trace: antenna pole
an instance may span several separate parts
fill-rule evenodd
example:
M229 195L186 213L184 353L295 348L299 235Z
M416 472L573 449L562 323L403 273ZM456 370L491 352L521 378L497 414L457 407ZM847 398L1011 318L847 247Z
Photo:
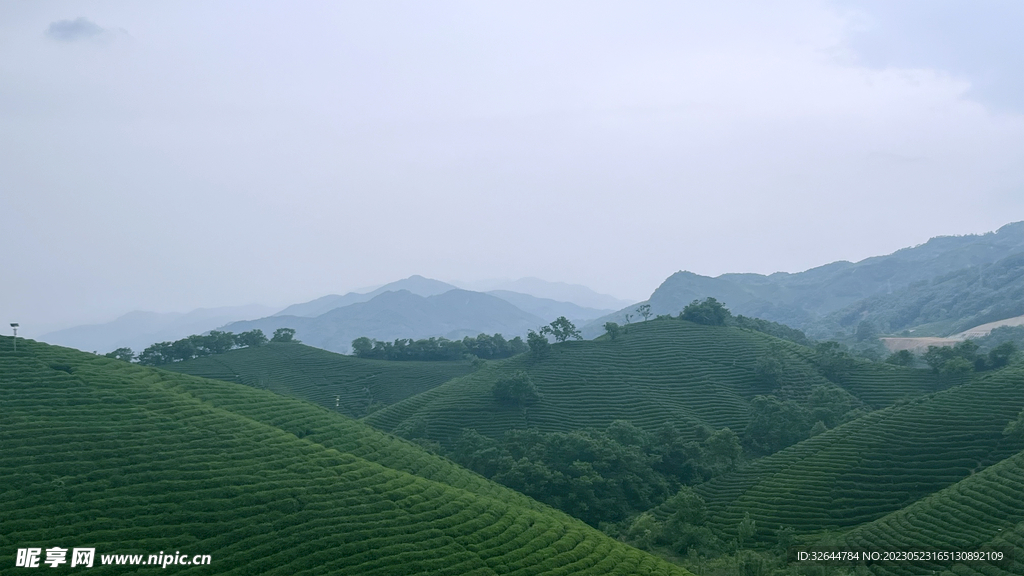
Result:
M11 326L13 330L14 336L14 352L16 353L17 336L17 332L19 325L19 323L11 323Z

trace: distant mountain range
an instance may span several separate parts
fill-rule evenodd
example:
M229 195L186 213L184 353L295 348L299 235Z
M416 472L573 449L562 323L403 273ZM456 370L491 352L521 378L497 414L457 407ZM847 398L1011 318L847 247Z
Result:
M752 274L725 274L713 278L681 270L666 279L647 301L653 314L676 314L693 300L714 297L725 304L733 313L775 321L804 330L811 338L830 338L838 331L855 328L862 319L876 320L882 329L906 329L919 324L940 322L932 328L940 332L966 329L977 323L993 321L999 314L1020 315L1023 304L1008 281L1002 296L993 296L991 283L982 282L980 272L1001 261L987 278L996 283L997 270L1011 279L1020 265L1014 257L1024 253L1024 221L1002 226L998 231L980 235L936 237L921 245L854 263L839 261L798 273ZM956 312L918 314L913 307L926 307L929 301L974 299L980 297L992 300L988 306L960 306ZM603 333L603 324L608 321L624 323L626 313L635 316L636 305L632 305L593 321L582 330L587 338ZM884 311L902 305L904 319L896 318ZM944 288L933 287L944 283Z
M296 338L311 346L339 352L348 352L353 339L364 336L375 339L389 341L398 338L425 338L435 336L457 339L482 333L500 333L509 338L522 335L547 323L544 319L524 311L498 297L483 293L454 289L441 294L424 297L405 290L383 292L365 302L359 302L331 310L316 317L285 316L277 315L252 321L234 322L221 328L236 333L258 329L269 335L279 328L292 328L296 330Z
M460 288L470 290L488 292L502 291L531 295L540 298L564 302L572 303L585 308L614 310L631 305L631 301L599 293L583 285L558 282L552 282L532 277L515 280L491 280L475 282L453 282Z
M292 305L274 315L256 320L230 323L220 329L237 333L259 328L269 336L278 328L292 328L296 330L296 338L309 345L337 352L348 352L352 340L362 336L388 341L400 338L414 338L443 337L455 340L484 333L500 333L506 337L525 336L528 330L540 327L560 316L582 323L612 311L586 307L577 304L506 290L495 290L485 293L460 289L451 284L415 275L362 294L329 295L309 302ZM546 287L570 286L564 292L568 295L574 291L592 300L611 299L580 286L562 285L532 279L526 286Z
M107 352L122 347L128 347L138 351L156 342L176 340L190 335L203 333L238 319L258 318L272 312L273 308L260 305L199 309L186 313L161 313L140 311L130 312L110 322L99 324L78 326L43 334L37 339L53 344L89 351Z
M456 288L456 286L417 275L388 284L367 293L359 293L351 292L344 295L327 295L305 303L291 305L273 316L283 316L315 317L335 309L357 303L368 301L383 293L404 290L420 296L431 296L441 294Z
M348 352L353 339L363 336L389 341L399 338L447 337L453 339L485 333L500 333L506 337L525 336L529 329L536 329L563 315L579 324L612 312L613 308L591 308L574 303L505 290L494 290L488 293L467 291L444 282L415 275L363 293L334 294L289 306L275 313L269 308L259 306L198 310L185 314L160 314L149 312L132 312L110 323L77 327L44 335L41 340L84 350L106 352L123 346L139 351L156 342L170 341L216 329L239 332L260 328L269 338L277 328L297 329L297 338L310 345L338 352ZM569 295L576 292L585 301L619 301L583 287L531 279L525 284L545 289L544 293L560 290Z
M650 303L652 314L677 314L691 301L714 296L736 314L774 321L803 330L813 339L826 339L853 334L864 320L880 333L914 332L914 336L944 336L981 324L1024 314L1024 222L1016 222L988 234L936 237L921 245L854 263L841 261L797 273L700 275L682 270L667 278L645 302L631 304L585 287L530 278L472 283L476 291L416 275L361 293L334 294L289 306L275 313L264 307L219 308L182 314L131 313L107 324L76 327L47 334L39 339L75 348L105 352L124 345L138 351L153 343L218 329L240 332L258 328L269 336L278 328L295 328L297 338L309 345L339 352L348 352L352 339L363 336L379 339L474 336L481 333L521 336L563 315L578 324L587 339L603 334L605 321L625 323L627 313L638 321L637 306Z

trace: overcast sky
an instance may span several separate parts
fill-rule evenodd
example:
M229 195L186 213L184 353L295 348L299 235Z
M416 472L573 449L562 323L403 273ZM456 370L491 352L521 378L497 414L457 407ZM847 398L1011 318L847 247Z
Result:
M623 298L642 299L680 268L700 273L797 271L837 260L860 260L943 235L987 232L1024 217L1024 2L935 1L649 2L203 2L0 2L0 322L20 321L29 336L52 328L108 319L131 310L177 311L257 302L282 305L418 274L443 280L535 277L581 284Z

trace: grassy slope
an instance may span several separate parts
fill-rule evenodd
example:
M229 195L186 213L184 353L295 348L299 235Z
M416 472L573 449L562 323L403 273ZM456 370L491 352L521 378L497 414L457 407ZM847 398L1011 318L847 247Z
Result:
M98 553L154 553L173 550L214 556L212 567L174 567L177 574L644 574L683 574L681 570L607 538L587 526L407 444L324 409L249 387L135 366L71 350L21 340L14 354L9 337L0 339L0 504L0 566L13 566L15 548L94 546ZM122 567L92 567L90 574L129 573Z
M629 334L617 339L554 344L546 358L535 362L528 354L497 363L371 414L364 420L383 430L401 430L414 425L426 429L426 437L444 443L452 441L466 427L497 438L510 428L535 427L544 431L563 431L589 427L602 427L616 419L625 419L651 431L667 422L703 423L715 428L728 427L741 433L749 419L749 399L770 390L754 376L757 359L771 342L778 342L787 352L783 381L796 388L807 389L813 384L826 382L810 364L811 350L755 332L734 328L702 326L677 320L659 320L631 325ZM872 408L887 405L900 398L917 396L931 390L933 377L924 371L864 363L854 369L845 388ZM515 370L527 370L544 398L524 411L498 405L492 395L494 380Z
M191 375L241 383L309 401L353 417L363 417L371 405L389 405L432 388L452 378L467 374L474 369L470 362L392 362L355 358L295 343L271 343L266 346L233 350L226 353L168 365L166 369Z
M698 487L698 491L708 502L714 527L729 535L746 512L757 522L760 538L770 539L778 526L790 526L804 535L824 529L841 529L872 521L959 481L1021 450L1020 442L1009 441L1002 434L1003 427L1023 408L1024 396L1021 391L1024 373L1020 368L1011 368L976 379L972 382L872 413L805 441L729 475L715 479Z

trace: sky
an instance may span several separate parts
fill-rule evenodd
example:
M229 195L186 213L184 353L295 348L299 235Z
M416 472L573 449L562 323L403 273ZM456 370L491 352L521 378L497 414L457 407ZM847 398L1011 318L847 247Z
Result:
M5 2L0 11L0 322L20 322L25 335L118 316L131 310L176 311L254 303L280 306L419 274L448 282L527 277L582 284L621 298L643 300L671 273L795 272L837 260L854 261L922 243L932 236L987 232L1024 218L1024 34L1024 2L798 0L778 2L216 2L196 2Z

